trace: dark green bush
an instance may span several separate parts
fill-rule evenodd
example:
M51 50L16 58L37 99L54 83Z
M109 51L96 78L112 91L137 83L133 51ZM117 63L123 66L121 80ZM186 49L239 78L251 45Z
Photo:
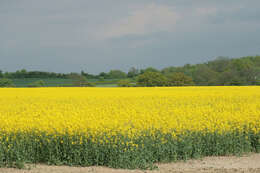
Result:
M14 87L14 85L12 81L12 80L4 78L0 78L0 87Z
M153 87L156 86L167 86L167 78L162 74L158 72L153 72L147 71L149 72L145 72L137 77L137 86Z
M118 81L117 85L119 86L117 87L131 87L134 85L132 84L131 84L129 80L125 79L126 80L122 80Z

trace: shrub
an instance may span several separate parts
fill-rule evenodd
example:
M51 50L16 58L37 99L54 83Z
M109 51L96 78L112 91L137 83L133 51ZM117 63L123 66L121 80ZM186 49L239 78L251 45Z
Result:
M149 87L158 86L166 86L167 84L167 78L165 76L158 72L153 72L147 71L149 72L146 72L138 76L137 81L137 85L140 86L145 86Z
M133 86L130 82L129 80L120 80L120 82L119 80L117 84L118 86L119 87L129 87Z
M12 81L12 80L4 78L0 79L0 87L14 87L14 85Z
M194 85L194 83L191 77L188 76L181 72L174 72L176 73L171 73L168 77L168 82L169 86L189 86Z
M32 83L28 84L28 87L44 87L45 86L45 82L43 80L39 80L37 81L36 81Z
M86 77L76 73L71 73L69 77L71 80L72 78L73 83L72 86L79 87L92 87L95 85L92 83L88 82Z

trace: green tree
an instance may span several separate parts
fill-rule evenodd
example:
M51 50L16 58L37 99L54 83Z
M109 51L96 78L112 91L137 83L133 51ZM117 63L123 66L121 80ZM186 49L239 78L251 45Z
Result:
M166 76L171 75L173 73L177 72L184 73L186 75L191 77L193 73L196 68L196 66L195 65L185 64L184 66L180 67L173 67L173 66L165 68L161 70L162 74L164 74Z
M108 74L109 78L112 79L122 79L127 77L126 73L120 70L110 70L110 72Z
M258 74L259 74L259 70L260 66L256 66L251 60L250 58L243 58L239 59L235 59L232 63L232 69L235 69L240 77L241 78L244 80L247 85L254 84L256 82Z
M102 80L107 79L109 75L107 73L103 72L101 72L100 74L99 72L98 78Z
M168 78L168 82L169 86L189 86L194 85L194 83L191 77L188 76L181 72L177 72L173 73L167 76Z
M134 67L131 67L128 72L127 75L127 77L132 78L138 76L139 72L139 70Z
M146 72L138 76L137 81L137 85L140 86L145 86L149 87L156 86L166 86L167 84L167 78L165 76L158 72L148 72L150 71Z
M162 74L166 75L176 72L178 72L178 68L173 66L169 66L171 67L167 67L161 70Z
M229 67L230 63L230 59L227 57L217 57L216 60L208 62L208 67L212 70L217 72L221 72L219 73L226 71Z
M200 65L197 65L195 70L194 70L192 74L192 78L195 83L195 84L200 85L218 85L218 80L219 73L209 68L207 65L203 64L198 64Z
M0 81L0 87L14 87L13 81L9 79L3 78L1 78Z
M87 73L88 72L84 72L82 69L81 74L81 75L86 77L88 79L95 79L97 77L95 75Z
M25 78L27 74L27 73L26 69L24 69L20 70L20 72L21 78Z
M77 73L71 73L69 77L71 79L72 79L74 87L75 86L81 87L85 87L92 86L90 87L94 86L92 83L88 82L86 77L81 75Z
M0 78L3 78L4 76L4 75L1 69L0 72Z
M151 67L149 67L145 69L141 69L140 72L142 74L146 72L159 72L159 70L156 70L158 69Z
M239 73L235 70L229 69L225 71L219 75L218 80L218 84L221 85L244 85L245 83L245 79L244 79L237 74Z

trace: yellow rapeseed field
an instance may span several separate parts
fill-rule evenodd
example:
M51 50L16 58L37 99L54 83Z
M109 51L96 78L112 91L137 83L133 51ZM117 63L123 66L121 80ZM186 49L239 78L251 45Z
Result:
M170 161L214 155L224 155L237 154L245 152L260 152L260 87L252 86L248 87L191 87L115 88L0 88L0 165L22 167L23 163L35 163L62 164L87 166L94 165L103 165L118 168L152 168L152 162Z
M236 129L242 130L245 126L257 133L260 131L260 87L254 87L196 87L142 88L6 88L0 89L0 130L2 134L18 132L45 132L49 134L61 134L65 133L74 134L97 135L105 133L111 135L119 133L131 137L137 137L144 131L148 131L152 133L158 130L164 133L170 133L174 136L185 131L217 131L220 133Z

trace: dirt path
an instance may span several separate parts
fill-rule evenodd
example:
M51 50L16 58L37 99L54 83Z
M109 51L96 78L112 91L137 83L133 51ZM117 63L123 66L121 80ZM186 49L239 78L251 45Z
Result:
M165 164L158 164L159 169L151 171L135 170L130 170L114 169L103 167L79 167L57 166L53 166L41 165L31 166L31 169L28 170L24 169L22 170L10 168L0 168L0 173L107 173L150 173L193 173L241 173L260 173L260 154L250 154L250 155L239 157L232 156L226 157L207 157L200 160L190 160L186 162L181 162Z

